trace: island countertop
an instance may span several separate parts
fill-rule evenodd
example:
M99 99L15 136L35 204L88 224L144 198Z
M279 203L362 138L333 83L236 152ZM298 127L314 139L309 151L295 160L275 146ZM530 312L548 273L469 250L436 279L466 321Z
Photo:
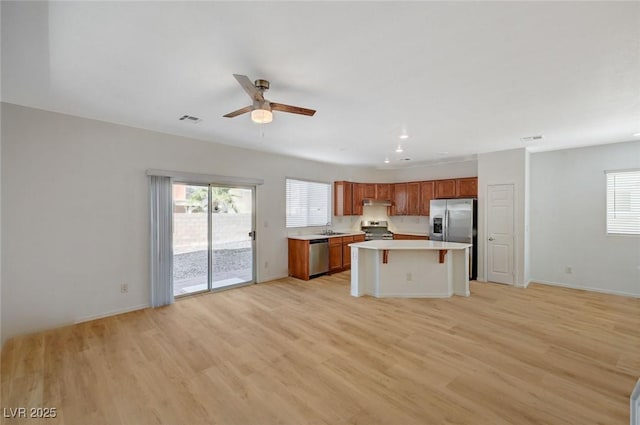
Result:
M375 240L371 241L361 242L350 244L348 245L353 248L360 248L376 250L459 250L469 248L473 245L472 244L427 240Z

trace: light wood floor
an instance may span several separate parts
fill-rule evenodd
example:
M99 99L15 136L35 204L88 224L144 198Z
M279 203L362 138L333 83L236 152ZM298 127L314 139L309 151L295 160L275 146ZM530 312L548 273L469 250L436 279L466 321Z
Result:
M409 425L414 424L582 424L629 424L629 395L640 375L640 300L532 284L527 290L492 284L471 283L472 297L444 299L400 299L350 298L347 273L305 281L288 279L184 299L169 307L126 314L8 341L2 356L2 407L57 407L58 418L32 421L41 424L293 424L367 424ZM27 422L5 419L7 425Z

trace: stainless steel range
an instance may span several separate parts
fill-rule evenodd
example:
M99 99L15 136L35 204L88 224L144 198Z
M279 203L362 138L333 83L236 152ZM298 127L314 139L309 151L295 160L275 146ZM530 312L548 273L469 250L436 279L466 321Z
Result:
M361 230L365 232L365 241L374 240L393 240L393 233L388 230L388 221L361 221Z

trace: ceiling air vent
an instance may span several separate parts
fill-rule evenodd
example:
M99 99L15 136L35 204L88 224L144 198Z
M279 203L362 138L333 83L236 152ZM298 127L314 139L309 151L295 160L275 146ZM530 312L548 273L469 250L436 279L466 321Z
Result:
M194 116L188 115L184 115L179 118L180 121L189 122L195 124L196 124L202 121L202 119Z
M536 136L532 136L522 137L521 140L523 142L531 142L540 140L544 137L541 135L534 135Z

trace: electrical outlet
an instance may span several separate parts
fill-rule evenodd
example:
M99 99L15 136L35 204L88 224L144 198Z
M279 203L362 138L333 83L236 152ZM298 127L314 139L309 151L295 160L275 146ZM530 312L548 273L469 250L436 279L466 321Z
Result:
M572 267L570 266L566 266L565 271L566 274L572 274Z
M406 273L406 280L407 282L411 282L412 280L412 273Z
M128 283L122 283L120 287L121 294L122 293L128 293L128 288L129 290Z

